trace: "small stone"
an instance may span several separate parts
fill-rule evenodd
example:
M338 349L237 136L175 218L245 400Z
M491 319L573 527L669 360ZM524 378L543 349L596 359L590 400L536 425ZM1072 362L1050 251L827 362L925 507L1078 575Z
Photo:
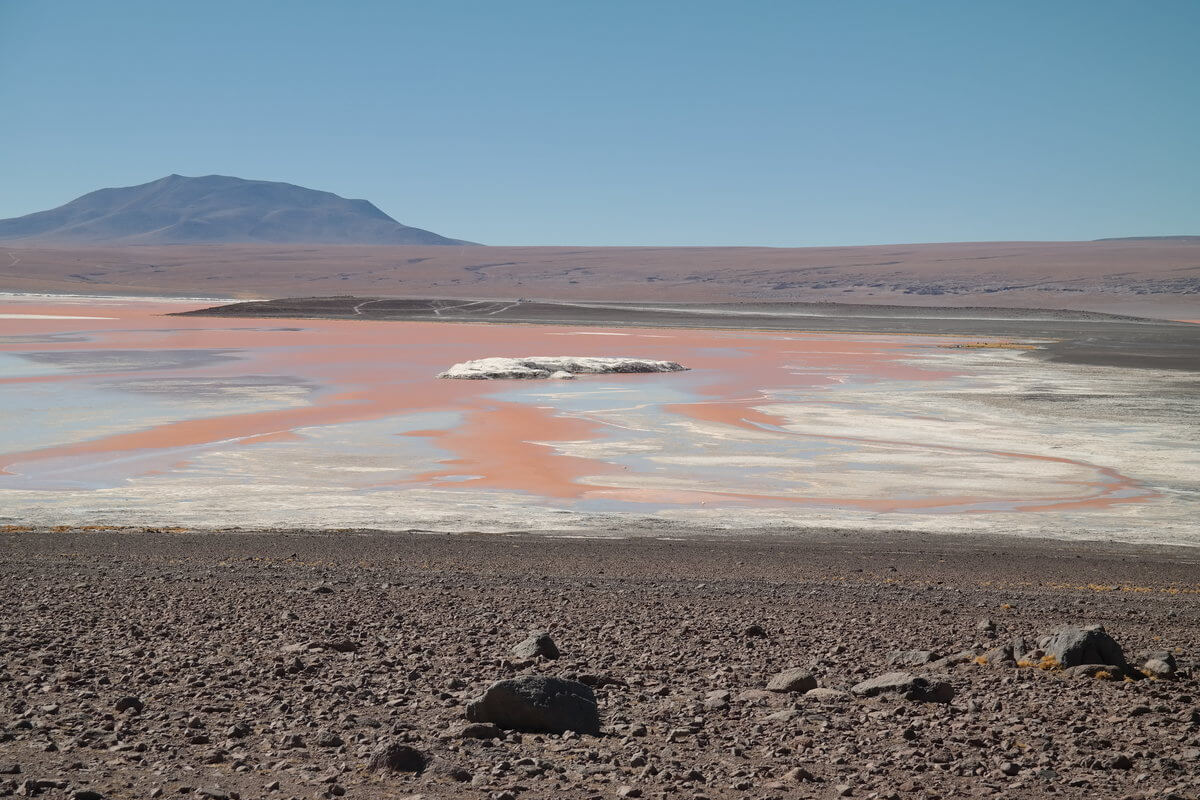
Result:
M502 731L495 724L487 723L468 723L456 727L451 730L451 736L455 738L470 739L494 739L502 737Z
M1083 664L1063 670L1064 675L1075 678L1088 678L1106 680L1121 680L1127 675L1123 667L1103 664Z
M118 699L114 704L114 708L117 713L124 713L128 711L132 711L136 713L141 713L144 708L144 704L142 700L134 696L125 696Z
M770 679L766 687L768 691L783 693L801 693L817 688L817 679L810 671L800 668L793 668L780 673Z
M1141 668L1142 673L1149 677L1162 680L1174 679L1177 668L1177 663L1172 653L1164 652L1150 653Z
M368 769L372 771L406 772L419 773L423 772L427 764L427 760L424 754L409 745L397 743L390 743L382 746L375 751L368 763Z
M906 650L904 651L895 651L889 654L888 661L890 665L915 667L924 665L938 660L941 656L933 651L925 650Z
M1001 773L1007 776L1017 776L1021 770L1020 764L1010 761L1005 761L1000 766Z
M316 740L317 746L325 748L335 748L344 745L344 740L336 733L328 731L324 731L319 734Z
M802 716L802 712L788 708L768 715L766 719L773 721L787 721Z
M888 694L898 695L907 700L923 702L936 702L947 703L954 697L954 690L950 684L939 681L933 681L904 672L893 672L859 683L850 689L853 694L864 697L872 697Z
M814 782L816 779L812 773L801 767L794 767L784 774L785 779L792 782Z
M299 749L305 747L305 743L302 737L298 734L291 734L283 737L280 746L284 749Z
M1011 645L1002 645L991 649L984 654L983 659L987 664L994 665L1010 665L1015 664L1014 652Z
M513 647L511 652L519 658L524 659L545 658L551 660L558 659L561 653L547 631L534 631L524 640Z

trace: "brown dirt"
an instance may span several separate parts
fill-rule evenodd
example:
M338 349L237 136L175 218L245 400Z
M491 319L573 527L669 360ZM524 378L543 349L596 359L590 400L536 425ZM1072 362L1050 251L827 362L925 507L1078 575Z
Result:
M3 290L84 293L178 294L223 297L270 297L351 294L384 296L638 301L755 302L790 301L1082 309L1173 319L1200 319L1200 240L963 243L821 248L659 248L293 246L247 245L99 247L14 246L0 249L0 286Z
M225 531L37 530L8 526L0 541L0 768L22 771L0 775L0 795L12 791L66 798L88 788L108 798L171 796L401 798L615 798L714 798L1197 797L1200 721L1195 648L1200 624L1200 551L1088 543L795 530L762 532L745 539L599 540L520 536ZM604 676L618 682L597 690L604 728L600 738L510 733L495 741L452 738L467 703L493 680L528 673ZM1184 676L1174 681L1117 682L1066 677L1057 671L976 663L974 656L999 643L1077 623L1103 623L1132 659L1144 650L1177 650ZM823 687L843 688L890 670L891 650L969 651L966 662L915 669L955 687L950 705L878 698L820 701L799 695L758 693L772 675L790 667L810 667ZM383 742L407 743L433 759L424 775L366 772L371 754ZM508 650L534 629L548 629L564 655L558 660L521 665ZM141 712L115 710L126 695L145 703ZM983 616L995 621L995 634L977 628Z

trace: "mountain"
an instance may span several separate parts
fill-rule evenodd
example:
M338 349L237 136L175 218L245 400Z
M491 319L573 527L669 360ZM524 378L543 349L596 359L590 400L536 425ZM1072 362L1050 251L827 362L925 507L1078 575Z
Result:
M186 177L174 174L152 182L132 187L102 189L82 196L58 208L0 221L0 240L30 240L79 244L166 244L233 243L415 245L456 245L471 244L397 222L366 200L349 200L334 194L285 183L249 180L225 176Z

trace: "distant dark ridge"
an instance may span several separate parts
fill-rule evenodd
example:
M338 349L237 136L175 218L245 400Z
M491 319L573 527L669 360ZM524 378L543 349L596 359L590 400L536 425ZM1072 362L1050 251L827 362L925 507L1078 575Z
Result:
M350 200L331 193L278 182L249 180L225 176L183 177L175 174L138 186L96 190L58 208L0 221L0 240L34 240L73 243L138 244L214 244L237 243L395 245L465 245L470 243L399 223L366 200Z
M1038 342L1041 349L1029 353L1033 356L1063 363L1200 372L1200 325L1083 311L971 307L943 308L826 303L602 303L524 300L481 300L340 296L238 302L173 315L236 318L386 320L420 322L566 325L611 328L693 328L951 335ZM964 347L988 351L992 344L967 342Z
M1164 235L1162 236L1146 236L1116 237L1104 238L1092 240L1098 242L1123 241L1169 241L1191 243L1200 243L1200 235Z
M341 295L242 301L172 314L176 316L248 316L310 318L407 319L567 324L628 324L700 326L725 325L744 327L762 324L792 329L824 325L837 320L863 320L866 324L900 320L1039 322L1115 322L1131 324L1181 325L1185 323L1081 310L1057 310L998 307L952 307L876 305L824 302L749 302L713 303L564 301L520 299L413 298Z

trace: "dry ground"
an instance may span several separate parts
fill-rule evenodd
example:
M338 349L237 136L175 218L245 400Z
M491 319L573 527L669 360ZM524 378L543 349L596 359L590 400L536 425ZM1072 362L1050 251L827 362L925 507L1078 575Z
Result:
M1198 797L1200 790L1200 709L1195 663L1200 617L1200 552L1191 549L827 531L765 531L738 540L598 540L519 536L280 531L10 530L0 544L0 770L0 791L55 797L428 798L719 798ZM845 698L828 701L760 691L773 673L795 666L812 668L824 687L843 688L888 670L891 650L977 651L1018 636L1032 637L1066 623L1103 623L1131 657L1148 650L1176 650L1184 676L1175 681L1110 682L972 661L932 671L957 690L950 705ZM494 679L534 672L589 676L599 689L603 737L509 734L495 741L454 738L466 704ZM410 743L432 760L424 774L381 775L364 770L370 752L389 740ZM558 660L522 665L508 650L532 629L549 629L564 655ZM122 697L137 697L142 711L117 711ZM981 617L995 622L995 634L978 627Z
M1133 241L962 243L823 248L591 248L541 247L188 245L119 247L68 247L13 245L0 247L0 287L7 291L248 297L341 295L472 298L706 302L802 301L947 306L988 306L1079 309L1173 319L1200 319L1200 237Z

